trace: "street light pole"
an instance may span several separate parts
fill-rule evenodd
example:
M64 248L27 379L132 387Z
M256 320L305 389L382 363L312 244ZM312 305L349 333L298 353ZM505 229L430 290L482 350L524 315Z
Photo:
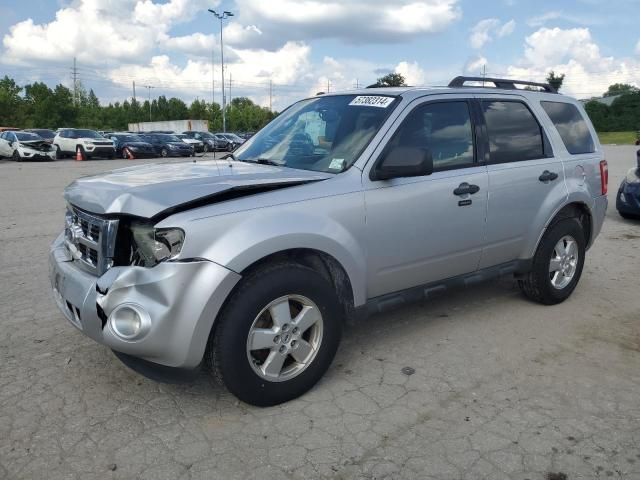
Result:
M211 9L207 10L220 20L220 39L221 57L222 97L222 112L223 128L223 132L226 132L226 102L225 87L224 66L223 31L223 21L230 17L234 16L233 12L227 11L223 11L222 13L218 13Z
M144 87L148 89L148 95L149 113L149 120L151 123L152 119L151 98L151 89L156 88L153 86L147 85Z

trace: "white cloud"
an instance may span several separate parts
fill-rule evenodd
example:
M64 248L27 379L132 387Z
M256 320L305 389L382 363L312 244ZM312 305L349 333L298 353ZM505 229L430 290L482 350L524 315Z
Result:
M442 31L462 16L457 0L400 0L392 3L382 0L355 0L348 2L337 0L271 0L267 2L263 0L236 0L237 7L242 14L242 19L258 26L266 36L261 41L277 41L285 31L288 38L307 40L315 38L337 38L353 43L377 42L381 43L402 41L409 37Z
M524 54L520 62L507 68L507 76L528 80L544 80L550 70L566 75L562 90L565 93L581 98L601 95L612 83L627 83L640 85L640 62L633 59L618 59L602 55L600 49L591 36L589 29L585 28L562 29L558 28L542 28L525 38Z
M489 18L479 21L471 30L469 40L471 47L475 49L480 49L485 45L493 40L493 36L500 38L507 36L513 33L516 23L513 19L503 24L498 18Z
M478 56L469 60L466 64L464 68L465 73L471 74L477 76L481 74L483 67L488 67L488 61L486 57L482 56Z
M406 61L401 61L395 68L395 72L403 75L405 79L405 84L413 86L420 86L425 84L426 78L426 74L424 70L419 66L417 62L410 63Z
M530 18L526 22L528 26L536 28L541 27L552 21L563 21L581 25L597 25L603 23L603 19L590 15L571 13L571 15L560 10L552 10Z
M48 23L36 24L31 18L13 25L3 39L5 50L3 60L8 63L28 63L32 61L44 61L48 62L63 61L69 62L75 55L82 64L102 64L107 61L123 61L137 59L149 53L158 43L169 39L167 33L174 24L191 20L201 7L211 3L206 0L170 0L165 3L155 3L150 0L78 0L57 11L55 19ZM178 46L186 41L184 38L176 41Z

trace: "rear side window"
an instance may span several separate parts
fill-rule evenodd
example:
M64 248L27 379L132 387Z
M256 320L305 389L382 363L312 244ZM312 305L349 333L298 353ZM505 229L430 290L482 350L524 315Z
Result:
M526 105L520 102L512 101L489 100L481 102L487 126L490 146L491 163L504 163L522 161L544 158L544 141L541 126Z
M391 141L391 145L415 147L429 150L433 158L434 166L434 171L439 171L470 166L474 165L474 141L470 113L468 103L464 101L435 102L416 107L406 118Z
M593 153L595 150L595 144L592 137L586 122L575 105L569 103L557 102L547 102L541 102L542 107L548 115L555 126L566 147L568 152L573 155L578 154Z

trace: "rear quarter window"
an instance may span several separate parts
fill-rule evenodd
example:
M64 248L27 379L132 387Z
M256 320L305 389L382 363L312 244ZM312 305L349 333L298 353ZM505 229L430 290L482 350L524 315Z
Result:
M549 117L556 128L568 152L573 155L578 154L593 153L595 150L595 144L590 131L586 122L576 106L570 103L542 101L541 105Z

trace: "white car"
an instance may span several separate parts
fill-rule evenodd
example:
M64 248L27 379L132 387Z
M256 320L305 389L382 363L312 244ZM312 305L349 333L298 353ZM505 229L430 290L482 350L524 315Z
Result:
M194 153L203 153L204 151L204 143L200 140L193 138L189 138L187 135L183 134L175 134L175 136L179 137L182 141L188 144L194 148Z
M20 131L8 131L0 134L0 157L4 157L11 158L16 161L31 160L56 160L55 150L48 142L38 135L33 133Z
M63 129L59 130L53 142L56 153L58 158L64 158L65 156L76 155L79 151L84 158L101 157L105 157L111 159L115 158L115 146L113 141L102 136L96 131L85 129L73 129Z

